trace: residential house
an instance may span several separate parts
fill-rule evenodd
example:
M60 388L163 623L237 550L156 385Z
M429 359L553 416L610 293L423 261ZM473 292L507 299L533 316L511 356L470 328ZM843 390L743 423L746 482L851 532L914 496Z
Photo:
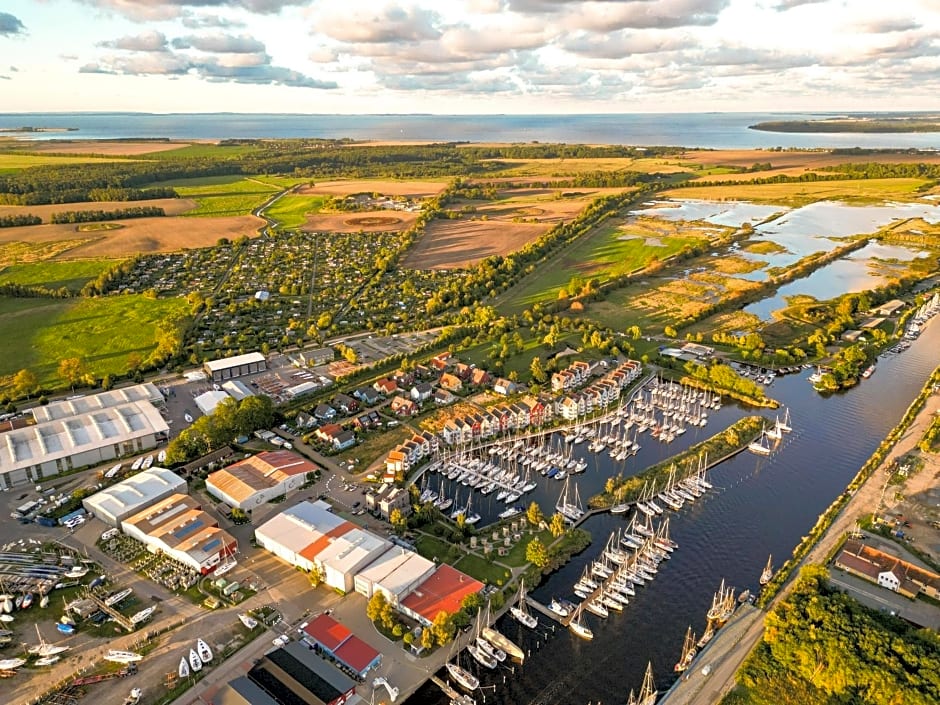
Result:
M358 416L352 422L355 427L362 430L368 430L378 428L383 423L377 411L372 410Z
M412 416L419 413L419 409L416 403L408 398L399 395L393 398L389 407L391 412L399 416L403 416L407 415Z
M493 391L498 394L508 396L517 393L519 386L514 382L505 378L497 378L493 385Z
M439 381L439 385L448 391L455 392L461 391L463 387L463 383L461 379L453 374L447 373L443 373Z
M457 399L452 393L445 389L438 388L433 391L433 399L436 404L442 406L452 403Z
M390 396L398 391L398 386L395 381L387 378L383 378L378 380L373 384L373 388L378 392L386 396Z
M470 380L473 371L473 367L465 363L458 363L454 369L454 373L461 381L466 382Z
M485 370L480 368L474 368L471 372L469 381L471 385L481 387L491 385L493 377Z
M379 392L375 389L371 387L366 386L358 389L353 392L353 396L366 406L372 406L377 404L381 399Z
M314 412L313 410L314 417L320 421L325 421L332 420L336 415L336 410L330 405L321 403L315 407Z
M376 504L376 509L382 518L389 520L393 510L398 509L404 517L411 516L412 510L409 491L405 488L395 487L384 493L378 500Z
M410 396L413 401L420 403L429 399L430 399L433 393L433 388L431 384L427 382L422 382L411 388Z
M429 361L429 366L438 371L444 371L451 365L451 357L450 352L443 352L431 358Z
M355 399L343 393L339 393L334 396L332 405L341 411L345 415L350 415L357 412L359 409L359 402Z
M339 424L333 423L329 423L322 426L314 431L314 436L320 440L328 443L333 444L335 438L345 430Z
M392 378L396 383L400 389L408 388L413 386L415 382L415 374L412 372L406 372L402 370L397 370Z
M455 419L448 419L445 423L441 432L442 438L445 444L450 446L455 445L461 441L462 437L462 431L461 424Z

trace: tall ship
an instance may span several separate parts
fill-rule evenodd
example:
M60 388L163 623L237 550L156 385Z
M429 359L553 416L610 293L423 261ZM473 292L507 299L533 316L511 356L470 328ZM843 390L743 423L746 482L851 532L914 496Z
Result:
M675 672L680 673L686 670L689 666L697 653L696 642L695 635L689 625L685 638L682 653L674 668Z
M761 574L759 581L760 585L765 585L771 580L773 576L772 559L772 554L768 558L767 564Z
M725 597L726 588L724 579L722 579L719 589L713 597L712 605L711 606L707 613L707 619L716 621L720 619L723 605L726 598Z
M651 663L648 663L643 682L638 695L635 699L631 690L628 700L626 705L655 705L658 694L654 681Z

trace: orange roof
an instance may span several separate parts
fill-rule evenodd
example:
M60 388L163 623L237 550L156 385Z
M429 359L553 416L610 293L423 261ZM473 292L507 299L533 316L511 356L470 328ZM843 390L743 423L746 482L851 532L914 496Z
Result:
M209 475L207 482L238 503L245 501L257 492L276 486L290 477L314 471L318 468L314 463L290 451L283 450L260 453Z
M349 522L344 522L323 535L303 549L300 553L302 557L312 561L322 551L331 544L333 540L357 528L355 525Z
M462 601L467 595L476 593L483 589L484 584L446 564L441 564L434 573L430 576L402 601L403 606L431 622L442 611L452 614L460 610Z

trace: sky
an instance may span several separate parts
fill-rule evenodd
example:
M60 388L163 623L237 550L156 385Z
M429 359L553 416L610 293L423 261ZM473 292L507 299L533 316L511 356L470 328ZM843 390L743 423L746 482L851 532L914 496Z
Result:
M143 112L435 113L441 114L856 110L940 110L940 0L449 0L0 0L0 112L138 111Z

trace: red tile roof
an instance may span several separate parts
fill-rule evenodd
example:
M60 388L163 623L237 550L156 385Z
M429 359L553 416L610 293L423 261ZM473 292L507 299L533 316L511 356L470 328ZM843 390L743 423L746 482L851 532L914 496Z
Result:
M484 584L445 564L441 564L435 572L402 601L403 606L431 621L442 611L452 614L460 610L462 601L468 595L483 590Z
M307 624L303 629L307 635L330 651L333 652L352 636L351 631L328 615L322 614Z
M371 647L361 639L354 635L349 638L337 649L333 652L335 657L350 667L358 673L365 671L379 655L379 652Z

